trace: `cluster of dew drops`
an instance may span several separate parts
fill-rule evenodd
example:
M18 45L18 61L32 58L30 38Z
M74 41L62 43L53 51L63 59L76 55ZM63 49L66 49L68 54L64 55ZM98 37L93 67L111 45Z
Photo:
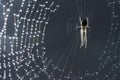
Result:
M72 71L69 72L68 75L63 75L63 74L65 70L65 65L62 66L64 66L61 70L58 65L51 64L53 59L49 59L45 56L46 54L45 40L46 32L47 25L49 24L49 20L52 14L53 14L59 9L59 5L57 5L54 1L44 0L45 1L39 0L20 0L19 3L21 4L16 5L16 1L14 0L7 0L3 1L3 0L0 2L0 6L2 6L3 20L2 27L0 27L0 80L34 80L42 78L43 76L50 80L85 80L91 77L96 80L117 80L120 73L120 55L118 54L120 51L119 52L120 44L120 23L118 19L120 16L116 11L116 7L114 6L119 5L120 7L120 0L113 1L108 0L108 6L111 8L112 12L111 22L109 35L106 44L105 48L101 54L99 61L100 62L98 67L96 71L90 72L86 70L85 73L77 72L79 73L75 76L74 77ZM103 75L100 74L105 70L107 65L111 66L110 70ZM10 31L13 33L11 37L7 32L10 26L14 30ZM56 77L55 72L57 71L62 75L57 76ZM15 6L19 6L17 11L14 11ZM52 70L50 73L49 70L50 66ZM112 63L111 65L108 63Z

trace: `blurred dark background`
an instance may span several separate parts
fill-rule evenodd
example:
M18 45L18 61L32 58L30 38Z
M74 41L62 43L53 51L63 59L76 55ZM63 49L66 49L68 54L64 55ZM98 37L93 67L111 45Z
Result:
M77 52L72 51L74 52L71 53L77 57L74 60L74 66L73 68L77 70L81 70L94 69L98 63L97 60L104 48L107 41L107 40L109 33L111 21L111 8L108 7L107 5L108 5L107 1L103 0L95 0L89 1L91 0L86 0L86 8L88 12L93 12L93 17L90 19L88 20L92 21L92 24L90 26L90 30L88 34L88 45L86 49L81 48L77 48ZM69 18L72 18L71 15L74 11L74 16L72 17L76 17L78 18L78 14L76 0L65 0L60 2L60 7L56 13L51 17L50 23L47 29L47 39L46 37L47 44L48 56L55 56L59 58L61 57L58 55L56 56L57 52L57 51L61 50L61 53L58 54L61 54L65 51L62 52L63 47L65 50L66 48L70 42L70 40L74 39L74 36L77 35L78 35L79 38L76 39L78 39L80 38L79 35L79 30L75 30L71 31L68 35L66 32L66 27L67 23L69 20ZM79 41L78 46L80 46L80 39ZM80 1L78 0L79 2L79 6L81 5ZM72 58L71 56L70 61ZM68 53L67 51L66 54Z

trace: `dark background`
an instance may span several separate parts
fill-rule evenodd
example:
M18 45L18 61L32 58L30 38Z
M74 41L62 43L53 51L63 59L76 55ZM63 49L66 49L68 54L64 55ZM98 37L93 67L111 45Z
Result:
M74 60L74 66L73 68L80 71L86 69L84 70L90 69L94 69L98 62L97 61L97 60L104 48L107 41L107 40L109 33L111 21L111 8L106 5L108 5L107 1L103 0L95 0L90 1L86 0L86 8L88 9L88 13L92 11L93 13L93 17L90 19L88 20L92 21L92 24L90 26L90 30L88 34L88 45L86 49L82 49L78 48L76 49L79 51L75 52L74 51L71 53L77 57ZM79 35L79 30L75 30L71 31L68 35L66 32L66 29L67 21L68 23L70 16L72 19L71 14L73 12L77 9L77 5L75 0L65 0L60 2L60 7L56 13L51 17L51 20L49 25L47 29L47 40L46 38L47 44L48 56L54 56L60 58L60 56L55 54L57 54L57 51L61 50L61 52L63 48L66 49L66 48L70 42L74 37L74 35L78 35L79 38L76 39L78 39L80 38ZM74 17L78 16L78 12L76 11L76 14L75 12ZM80 40L79 40L79 44L76 46L80 46ZM62 52L58 54L61 54L65 51ZM79 5L81 4L79 0ZM72 58L71 56L70 61ZM66 55L68 53L67 51Z
M116 22L120 24L120 19L119 17L115 18L112 19L112 14L113 12L112 7L108 7L108 3L107 0L84 0L78 2L79 6L79 9L82 3L83 5L85 1L85 2L86 7L82 9L87 11L84 14L88 13L90 23L90 27L88 30L88 45L86 49L82 48L80 48L80 29L75 30L76 24L73 23L78 23L78 17L79 13L77 9L78 7L76 1L77 0L54 0L56 4L59 4L60 6L55 13L52 14L50 18L49 23L47 26L46 34L45 39L46 52L45 57L49 58L48 59L48 63L51 59L53 60L49 66L48 70L47 68L48 73L51 73L51 70L55 68L55 66L59 67L57 68L54 73L54 77L50 79L52 80L55 76L56 80L60 78L60 74L59 76L56 74L58 69L60 69L64 70L63 72L62 80L66 80L68 79L63 79L63 78L71 72L74 77L80 72L82 77L86 77L86 78L82 80L96 80L98 79L95 77L99 78L98 80L113 80L119 80L120 73L119 69L120 67L119 47L120 49L120 39L118 42L116 41L120 35L117 34L120 32L120 25L116 26ZM20 6L16 6L21 4L20 3L20 2L15 1L15 6L13 7L7 24L7 35L9 36L13 36L13 25L13 20L9 20L14 17L12 16L11 16L13 13L17 13ZM110 49L109 47L112 43L112 42L119 45L117 48L117 57L118 61L113 59L115 55L111 54L109 54L111 50L112 53L114 53L115 44ZM90 75L94 74L96 71L100 73L99 76L96 76L93 75L95 78L87 78L84 74L87 70L89 74L90 72L91 74ZM115 9L115 14L119 16L120 16L120 4L118 4L118 0L116 0ZM43 70L43 73L38 74L40 75L38 79L35 80L46 80L48 79L48 75L46 75ZM107 62L107 67L104 68L99 71L98 66L102 65L106 60ZM110 32L113 34L114 29L115 28L117 28L114 35L110 38L110 40L108 43L108 38L110 34ZM115 65L119 64L117 67L115 66L115 71L113 68L113 72L109 70L112 70L111 65L112 67L114 63ZM0 26L4 25L2 24L3 20L3 16L0 16L0 21L1 21ZM107 76L105 75L110 75L111 77L110 79L108 78L104 79L102 78ZM108 55L113 58L107 61L106 58L109 56ZM100 61L99 59L102 54L103 54L103 58L101 59L104 61ZM68 80L79 80L81 79L73 78L72 78ZM111 31L111 26L114 22L113 30ZM40 61L40 66L43 66L40 60L38 60L38 65ZM18 73L22 74L22 72L24 72L19 69ZM30 68L27 68L23 66L22 69L24 70ZM39 2L44 2L44 0L40 0L37 4L41 3ZM89 12L90 14L92 11L93 15L89 17ZM1 15L2 10L0 5L0 7L0 15ZM26 73L23 73L28 77L26 80L32 76L27 76ZM111 40L114 36L115 41L111 41ZM67 28L71 32L66 32ZM113 79L112 78L116 76L117 74L117 78ZM17 77L12 76L13 80ZM102 53L105 51L108 53L104 54ZM33 54L37 54L34 51L33 49ZM13 74L15 75L14 69L12 73ZM106 50L106 45L108 45L108 48ZM59 71L58 74L62 72L63 71ZM64 54L63 58L60 57ZM37 69L36 72L34 71L33 73L37 73ZM19 65L24 65L24 63L23 63ZM113 74L108 74L111 72ZM34 64L31 66L35 66ZM69 29L74 28L71 30ZM68 62L67 60L68 57Z

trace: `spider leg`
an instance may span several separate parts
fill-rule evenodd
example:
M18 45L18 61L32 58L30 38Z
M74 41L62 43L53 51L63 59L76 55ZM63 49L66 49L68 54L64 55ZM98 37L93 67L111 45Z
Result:
M82 21L81 16L80 18L79 16L80 26L82 26Z
M76 31L78 28L81 28L82 24L81 16L80 18L79 16L79 21L76 27ZM79 25L80 22L80 27Z
M88 24L87 25L89 26L89 20L87 16L87 22Z

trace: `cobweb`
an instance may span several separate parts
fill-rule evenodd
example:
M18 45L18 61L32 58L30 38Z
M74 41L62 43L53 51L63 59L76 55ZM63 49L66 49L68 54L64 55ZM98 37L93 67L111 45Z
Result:
M44 0L46 1L28 0L21 0L17 1L11 0L2 0L1 4L3 13L3 23L1 23L2 27L1 26L0 37L0 79L3 80L33 80L37 78L39 78L41 73L47 74L46 70L50 62L51 61L46 62L47 60L47 58L45 56L46 52L45 51L46 47L44 46L45 42L45 36L46 28L49 22L50 16L55 12L56 12L58 5L55 4L54 1L50 1ZM12 34L11 32L12 30Z
M48 58L45 44L46 44L45 40L46 32L51 15L55 13L59 7L54 1L50 0L21 0L17 1L13 0L1 0L0 5L1 6L3 15L0 17L4 19L2 21L1 19L0 36L0 80L91 80L119 80L120 72L120 18L120 13L119 15L120 2L119 0L113 1L108 0L108 7L112 9L111 15L111 19L110 30L108 38L104 49L100 55L98 59L98 63L97 68L92 71L86 70L84 72L78 71L74 74L74 64L78 50L79 50L79 43L80 41L78 31L79 33L79 30L75 30L76 23L74 23L72 28L70 28L71 31L66 30L69 32L74 32L72 33L68 33L72 36L75 36L70 38L71 39L68 43L64 49L55 54L52 58Z
M99 62L96 64L98 65L94 67L96 68L92 70L86 69L83 71L75 71L75 69L73 69L76 63L76 62L75 60L77 55L80 54L79 51L80 50L82 50L84 52L79 46L80 44L80 39L79 30L76 30L77 22L75 22L79 19L76 19L76 17L77 13L75 12L74 11L72 15L70 15L70 19L68 19L67 28L66 26L66 31L69 36L69 41L65 41L68 42L68 43L64 49L54 55L55 57L51 60L53 60L52 67L53 65L53 69L50 73L51 80L85 80L119 80L120 72L120 54L119 56L120 50L120 23L119 16L120 18L119 11L120 4L118 0L114 1L110 0L112 1L107 0L108 4L107 6L111 9L111 24L109 25L110 31L108 33L109 35L104 49L101 53L99 57L96 62ZM77 63L77 64L81 64L79 63Z

